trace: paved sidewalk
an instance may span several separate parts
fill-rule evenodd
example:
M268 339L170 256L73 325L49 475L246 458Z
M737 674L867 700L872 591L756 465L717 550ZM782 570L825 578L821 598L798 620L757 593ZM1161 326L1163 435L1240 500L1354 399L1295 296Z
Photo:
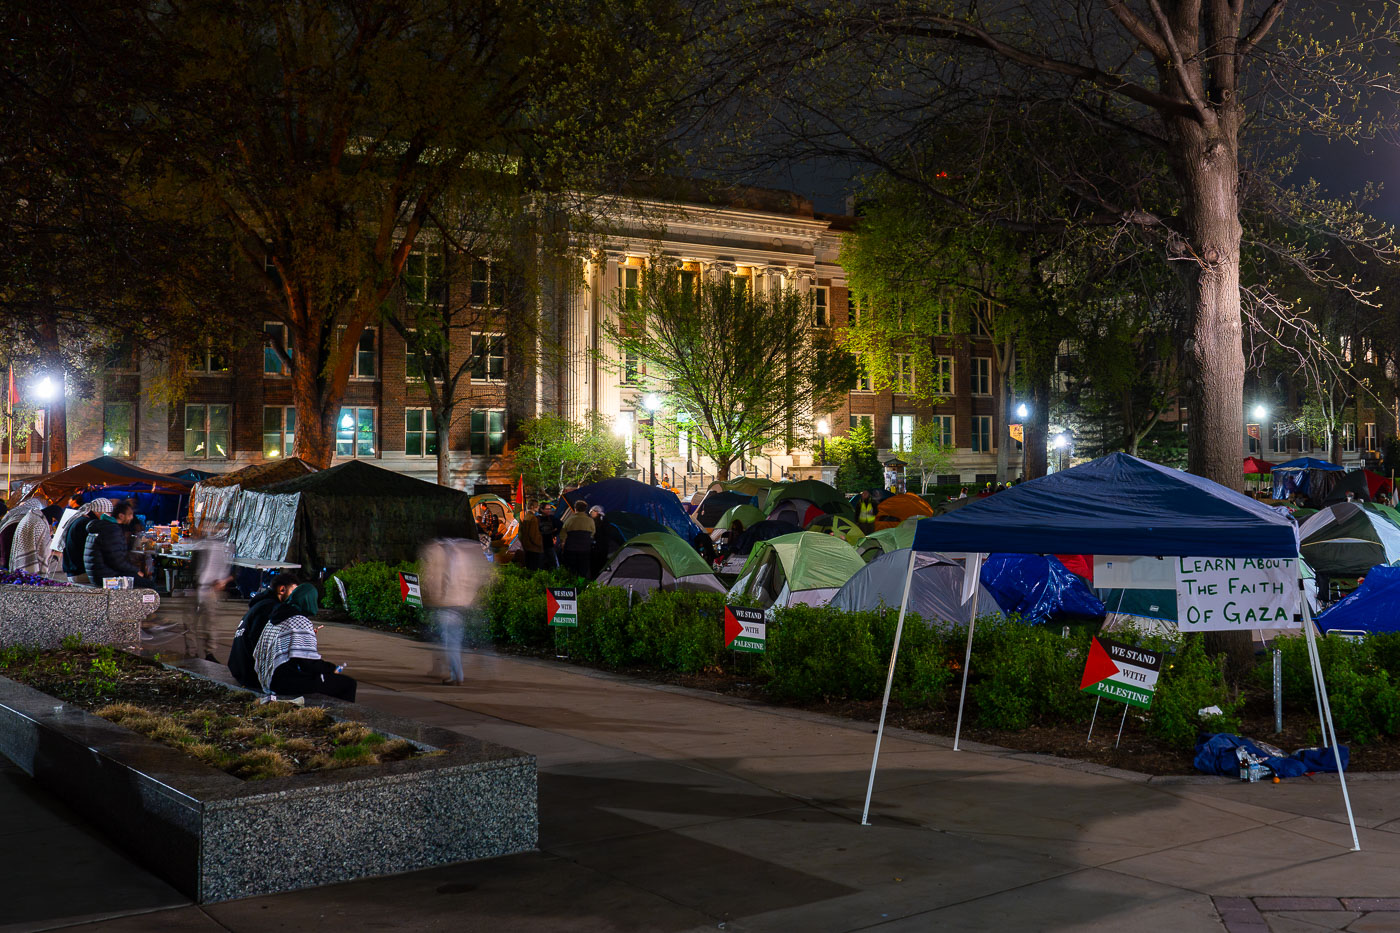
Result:
M334 624L321 631L322 652L361 679L360 702L528 751L540 759L541 845L538 853L206 907L176 906L179 897L105 847L117 866L89 872L91 903L71 904L56 890L48 914L23 916L21 926L119 931L431 930L728 931L1120 930L1223 931L1253 933L1333 929L1400 929L1400 914L1355 899L1400 895L1400 782L1358 780L1351 789L1364 851L1351 853L1338 788L1331 782L1171 784L1085 770L999 750L952 751L942 739L896 731L886 737L870 827L858 825L874 737L870 726L626 680L562 664L478 653L468 656L466 687L437 686L430 645ZM1336 911L1272 910L1276 897L1331 897ZM183 639L175 628L142 646L178 654ZM112 918L88 927L73 922L100 912ZM23 799L42 800L30 784L16 791ZM234 612L221 626L226 646Z

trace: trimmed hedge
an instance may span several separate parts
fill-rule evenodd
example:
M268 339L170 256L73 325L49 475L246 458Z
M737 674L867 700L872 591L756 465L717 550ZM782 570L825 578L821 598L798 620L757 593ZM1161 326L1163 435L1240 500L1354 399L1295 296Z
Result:
M371 627L408 634L419 634L423 625L418 608L405 603L402 599L398 575L400 571L414 573L418 571L417 562L403 562L392 565L380 562L360 562L343 567L329 578L323 588L321 603L323 608L343 609L357 622ZM344 583L348 605L341 600L339 588L334 581L338 578Z

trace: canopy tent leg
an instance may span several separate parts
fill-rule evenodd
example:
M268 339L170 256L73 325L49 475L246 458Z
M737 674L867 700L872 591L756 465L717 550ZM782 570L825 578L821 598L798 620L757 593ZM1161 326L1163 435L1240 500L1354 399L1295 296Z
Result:
M1352 839L1352 851L1360 851L1359 841L1345 774L1345 769L1341 763L1339 747L1324 678L1321 669L1320 658L1317 648L1310 608L1306 598L1306 593L1303 593L1302 606L1302 616L1310 663L1313 668L1315 684L1318 688L1318 696L1325 714L1324 726L1331 734L1330 746L1333 750L1338 769L1338 775ZM1300 591L1303 584L1300 578Z
M959 751L960 734L963 717L970 665L970 659L978 607L978 600L981 588L980 583L981 555L979 554L975 563L971 555L965 563L975 565L964 572L971 572L976 576L972 589L969 628L965 651L962 683L960 691L953 750Z
M872 763L862 817L861 825L869 825L868 817L881 744L898 652L900 646L915 563L916 553L911 546L898 619L887 676Z

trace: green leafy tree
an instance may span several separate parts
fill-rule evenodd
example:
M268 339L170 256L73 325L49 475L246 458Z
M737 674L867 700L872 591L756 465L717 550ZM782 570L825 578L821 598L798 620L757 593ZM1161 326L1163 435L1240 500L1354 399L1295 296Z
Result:
M918 476L921 495L927 495L930 487L936 484L940 473L944 473L950 468L956 448L944 442L940 427L932 422L923 422L915 425L912 446L901 455L907 460L906 475Z
M827 329L814 327L814 309L810 297L789 289L754 295L743 282L704 281L656 257L643 276L640 290L616 297L617 319L604 324L605 334L616 347L618 356L604 355L604 362L642 390L656 393L667 410L688 415L692 445L714 462L718 479L727 479L732 464L747 454L778 442L790 448L811 443L804 426L812 424L812 412L836 410L855 381L854 362L836 346Z
M526 421L522 427L522 439L514 452L514 462L524 478L526 485L544 495L556 496L568 489L615 476L626 455L624 444L604 419L596 415L583 424L556 416L547 415Z
M847 493L855 493L869 489L883 488L883 467L878 458L871 427L867 422L861 421L844 437L833 440L829 445L832 462L838 465L835 483L838 489Z

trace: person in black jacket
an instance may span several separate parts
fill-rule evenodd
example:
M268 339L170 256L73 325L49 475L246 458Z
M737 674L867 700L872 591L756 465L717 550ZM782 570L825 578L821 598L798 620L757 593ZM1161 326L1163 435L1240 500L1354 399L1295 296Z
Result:
M97 498L83 506L84 513L71 521L62 542L62 568L70 583L84 584L89 582L84 564L86 539L92 523L102 515L111 513L113 501L103 498Z
M263 691L254 666L254 653L258 640L272 615L298 587L297 577L290 573L282 573L275 576L268 587L255 594L250 601L248 610L235 632L227 665L230 671L242 686L259 692Z
M107 577L129 576L133 578L133 586L150 588L154 585L130 560L126 527L134 517L134 504L129 500L121 500L115 504L111 515L102 515L89 526L84 551L84 566L92 585L101 587Z

